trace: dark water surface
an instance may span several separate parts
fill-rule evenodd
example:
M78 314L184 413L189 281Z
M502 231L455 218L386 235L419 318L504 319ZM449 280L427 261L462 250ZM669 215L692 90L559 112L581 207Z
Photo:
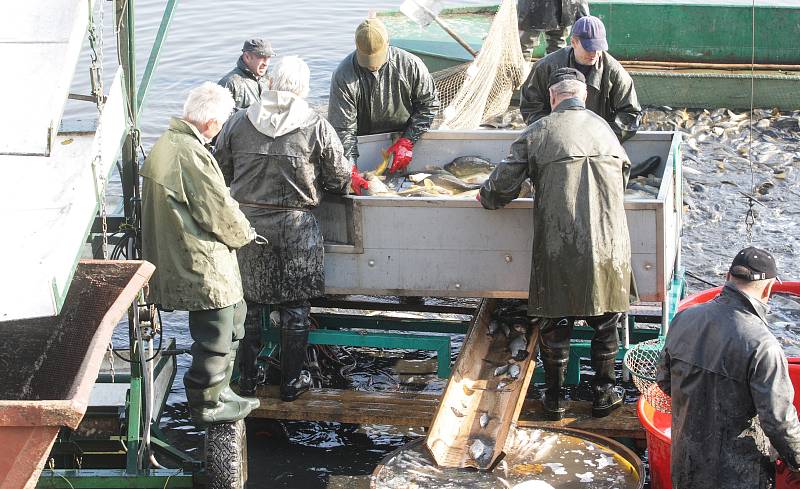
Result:
M295 54L304 58L311 68L311 104L322 107L327 100L330 75L340 60L353 49L353 30L370 9L398 8L400 0L342 0L331 2L294 1L231 1L185 0L179 4L140 122L145 152L168 124L169 117L179 115L187 92L202 81L216 81L234 66L245 37L263 37L269 39L279 54ZM409 430L385 426L355 426L332 423L264 422L255 420L249 429L250 488L276 488L366 487L366 476L388 452L423 434L422 429ZM686 263L705 279L720 282L730 256L745 243L717 242L704 230L703 221L712 221L722 228L742 229L742 203L733 191L701 192L687 184L687 192L694 200L686 220L683 250ZM164 428L175 444L198 456L202 446L202 433L189 423L181 377L192 359L187 355L178 356L179 372L166 409ZM388 358L366 352L358 355L359 365L350 378L356 388L367 390L403 390L389 369L397 359L426 360L426 352L392 352ZM756 227L760 246L765 241L779 248L784 261L796 255L797 199L780 192L778 200L770 205L787 211ZM138 69L142 72L161 17L164 0L138 0L136 6ZM165 313L166 336L176 338L180 349L190 346L186 313ZM775 332L781 337L780 327L790 332L783 344L796 347L797 309L792 301ZM65 112L65 120L93 117L95 109L91 103L70 101ZM111 7L106 4L105 59L114 60ZM72 92L88 93L88 78L82 66L76 73ZM586 384L569 389L571 398L588 400L592 396ZM714 161L694 161L691 166L706 174L716 171ZM444 384L428 376L428 385L414 388L437 392ZM125 347L126 330L119 328L115 336L115 346ZM111 201L120 200L118 177L109 190ZM464 0L448 5L485 4L487 0ZM796 189L796 176L791 174L786 185ZM454 337L453 360L462 338ZM702 283L691 282L692 291L706 287ZM108 61L105 78L109 81L113 69ZM721 182L732 178L729 174L713 177ZM626 400L632 401L636 393L631 387ZM797 271L796 259L788 268ZM749 180L749 174L735 177ZM797 159L787 165L797 167Z

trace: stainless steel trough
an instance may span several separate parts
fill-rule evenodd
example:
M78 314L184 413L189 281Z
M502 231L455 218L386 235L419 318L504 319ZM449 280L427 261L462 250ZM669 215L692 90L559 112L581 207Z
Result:
M326 241L326 292L330 294L352 294L527 298L532 246L532 199L518 199L502 210L486 211L473 199L347 196L327 199L315 212L320 220ZM680 132L642 132L624 144L632 161L638 162L652 156L662 156L662 163L656 174L663 177L658 197L650 199L626 199L626 208L631 239L633 268L642 301L664 303L679 253L682 203ZM415 147L412 168L446 164L457 156L477 155L498 163L506 154L519 131L441 131L429 131ZM390 134L359 137L359 169L370 170L381 160L380 151L390 145Z

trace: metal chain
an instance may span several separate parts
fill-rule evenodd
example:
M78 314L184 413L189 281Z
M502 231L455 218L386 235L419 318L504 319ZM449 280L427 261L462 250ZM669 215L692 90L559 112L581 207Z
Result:
M108 354L110 370L111 380L112 385L115 381L115 376L114 355L114 351L113 342L110 342L108 348Z
M99 2L100 6L97 21L95 20L93 11L92 0L89 0L89 26L88 30L91 53L90 75L92 86L92 92L94 96L98 112L98 121L102 117L104 105L103 69L104 23L104 2ZM101 167L102 159L102 129L96 135L98 149L92 164L96 180L97 194L102 227L102 253L105 260L109 259L108 232L106 199L107 195L107 180L105 174Z
M752 1L751 20L752 23L751 28L751 67L750 74L751 78L750 105L748 131L748 152L747 156L751 180L750 193L748 197L748 208L744 220L748 245L752 245L752 233L756 218L754 207L756 193L755 178L752 156L753 140L754 87L755 53L755 30L756 26L755 19L755 0Z

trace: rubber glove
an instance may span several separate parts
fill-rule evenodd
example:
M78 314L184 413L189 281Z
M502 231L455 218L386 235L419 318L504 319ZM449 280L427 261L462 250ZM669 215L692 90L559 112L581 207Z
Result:
M387 152L393 154L392 166L388 169L389 173L395 173L404 169L409 165L412 159L412 152L413 144L409 139L400 137L391 147L388 148Z
M362 195L363 190L368 189L369 185L367 180L365 179L359 174L357 166L354 161L352 166L351 173L351 185L353 192L357 195Z

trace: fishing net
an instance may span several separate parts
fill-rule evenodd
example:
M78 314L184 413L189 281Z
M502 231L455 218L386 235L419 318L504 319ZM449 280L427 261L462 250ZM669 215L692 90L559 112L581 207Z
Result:
M663 392L656 382L656 373L659 358L664 347L664 338L657 338L636 344L628 350L624 358L624 365L631 372L633 381L637 388L645 399L657 410L666 413L671 413L671 399L669 395Z
M524 82L525 64L518 37L517 22L516 0L503 0L493 20L487 36L477 57L472 61L433 73L442 108L439 116L440 128L459 129L475 129L486 120L503 113L508 109L513 93Z

